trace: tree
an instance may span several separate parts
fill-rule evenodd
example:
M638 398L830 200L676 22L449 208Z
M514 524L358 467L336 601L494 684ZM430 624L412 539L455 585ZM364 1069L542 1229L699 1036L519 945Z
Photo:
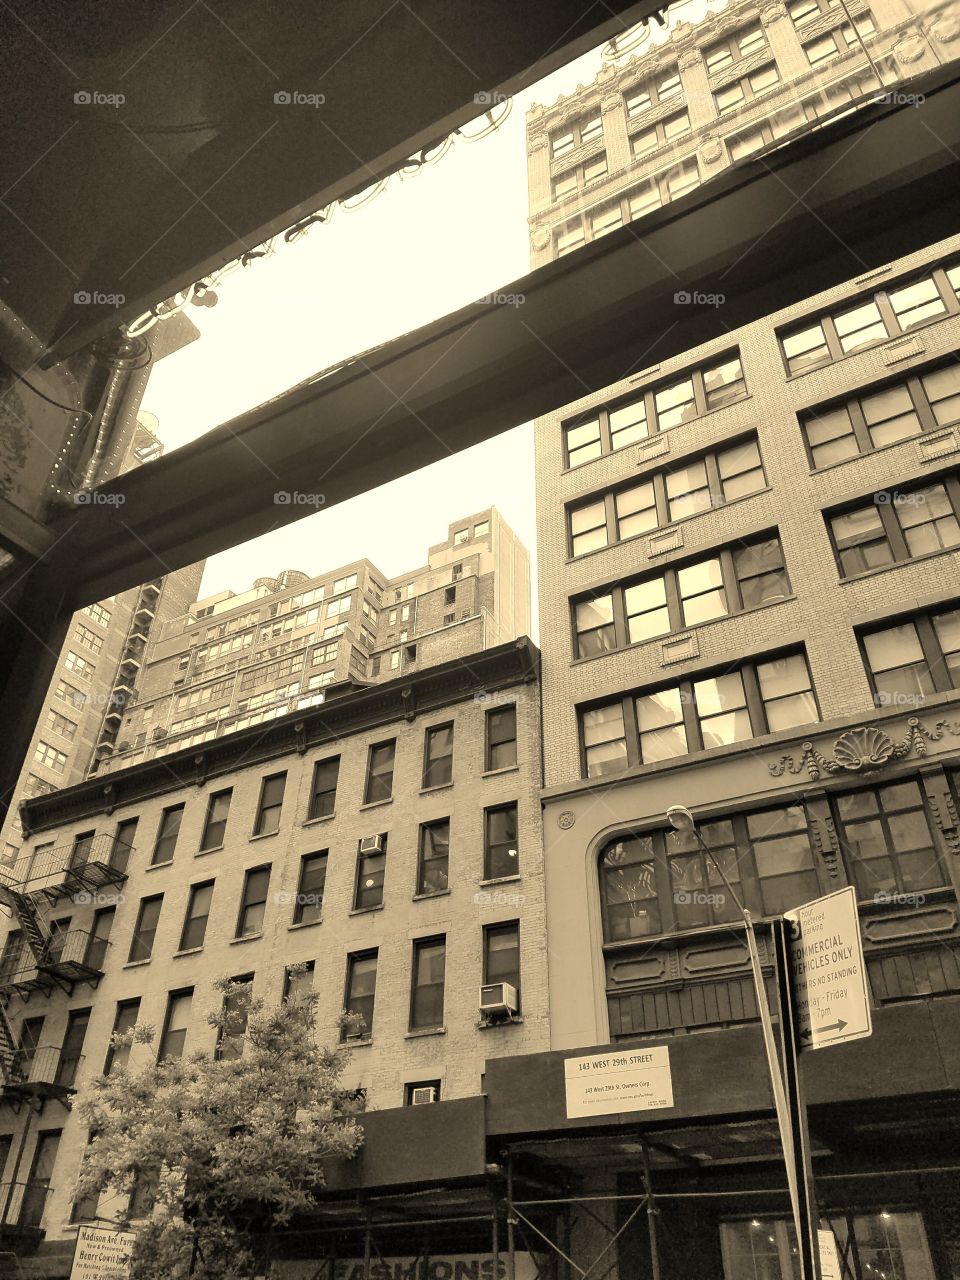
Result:
M152 1061L137 1073L122 1065L94 1081L77 1111L92 1133L77 1184L77 1197L108 1191L154 1205L151 1219L138 1232L131 1263L130 1280L220 1280L250 1278L264 1271L271 1233L314 1204L324 1184L324 1161L355 1156L363 1140L357 1116L365 1109L362 1094L340 1087L344 1054L316 1045L316 995L286 1000L268 1011L251 996L250 986L225 979L214 984L224 995L223 1008L208 1020L218 1031L219 1053ZM138 1026L113 1038L116 1049L154 1041L154 1028ZM129 1210L116 1216L119 1227L129 1226Z

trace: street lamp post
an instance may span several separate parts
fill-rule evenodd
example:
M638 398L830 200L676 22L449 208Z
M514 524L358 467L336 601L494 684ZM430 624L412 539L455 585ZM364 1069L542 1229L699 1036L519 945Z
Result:
M793 1115L788 1101L775 1040L765 980L762 971L753 920L750 912L732 886L718 859L699 834L690 810L674 804L666 809L666 818L675 831L692 835L718 874L743 920L763 1039L785 1165L801 1265L801 1280L820 1280L819 1265L806 1246L810 1236L801 1208L797 1153L794 1135ZM782 1025L782 1033L787 1034L789 1029Z

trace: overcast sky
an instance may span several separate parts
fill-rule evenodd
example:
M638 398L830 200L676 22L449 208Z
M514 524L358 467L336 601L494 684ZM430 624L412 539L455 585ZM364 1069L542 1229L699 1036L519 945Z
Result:
M553 103L557 97L593 80L600 65L599 51L568 65L514 100L511 116L495 134L469 145L458 139L443 157L408 181L393 176L382 193L360 210L336 209L328 225L315 225L300 241L223 279L216 308L187 308L203 337L155 366L142 407L157 418L156 428L168 452L346 357L456 310L529 271L524 115L532 102ZM200 594L246 589L256 577L293 567L312 575L366 555L391 577L425 562L427 547L445 537L447 525L461 515L495 504L534 555L535 535L532 427L528 424L442 462L209 559Z

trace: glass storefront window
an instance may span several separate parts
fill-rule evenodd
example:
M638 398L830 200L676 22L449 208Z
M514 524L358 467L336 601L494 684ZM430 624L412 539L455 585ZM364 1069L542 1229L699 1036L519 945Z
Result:
M936 1280L921 1214L911 1211L882 1211L867 1213L830 1214L829 1225L834 1232L844 1280ZM786 1218L754 1218L720 1222L720 1239L725 1280L797 1280L799 1274L796 1238L792 1221Z

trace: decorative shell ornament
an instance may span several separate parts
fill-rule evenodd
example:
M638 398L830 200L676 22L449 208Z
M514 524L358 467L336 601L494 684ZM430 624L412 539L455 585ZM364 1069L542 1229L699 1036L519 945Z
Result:
M874 726L868 726L844 732L834 743L834 759L845 770L866 772L881 767L891 758L895 749L893 741L885 732Z

